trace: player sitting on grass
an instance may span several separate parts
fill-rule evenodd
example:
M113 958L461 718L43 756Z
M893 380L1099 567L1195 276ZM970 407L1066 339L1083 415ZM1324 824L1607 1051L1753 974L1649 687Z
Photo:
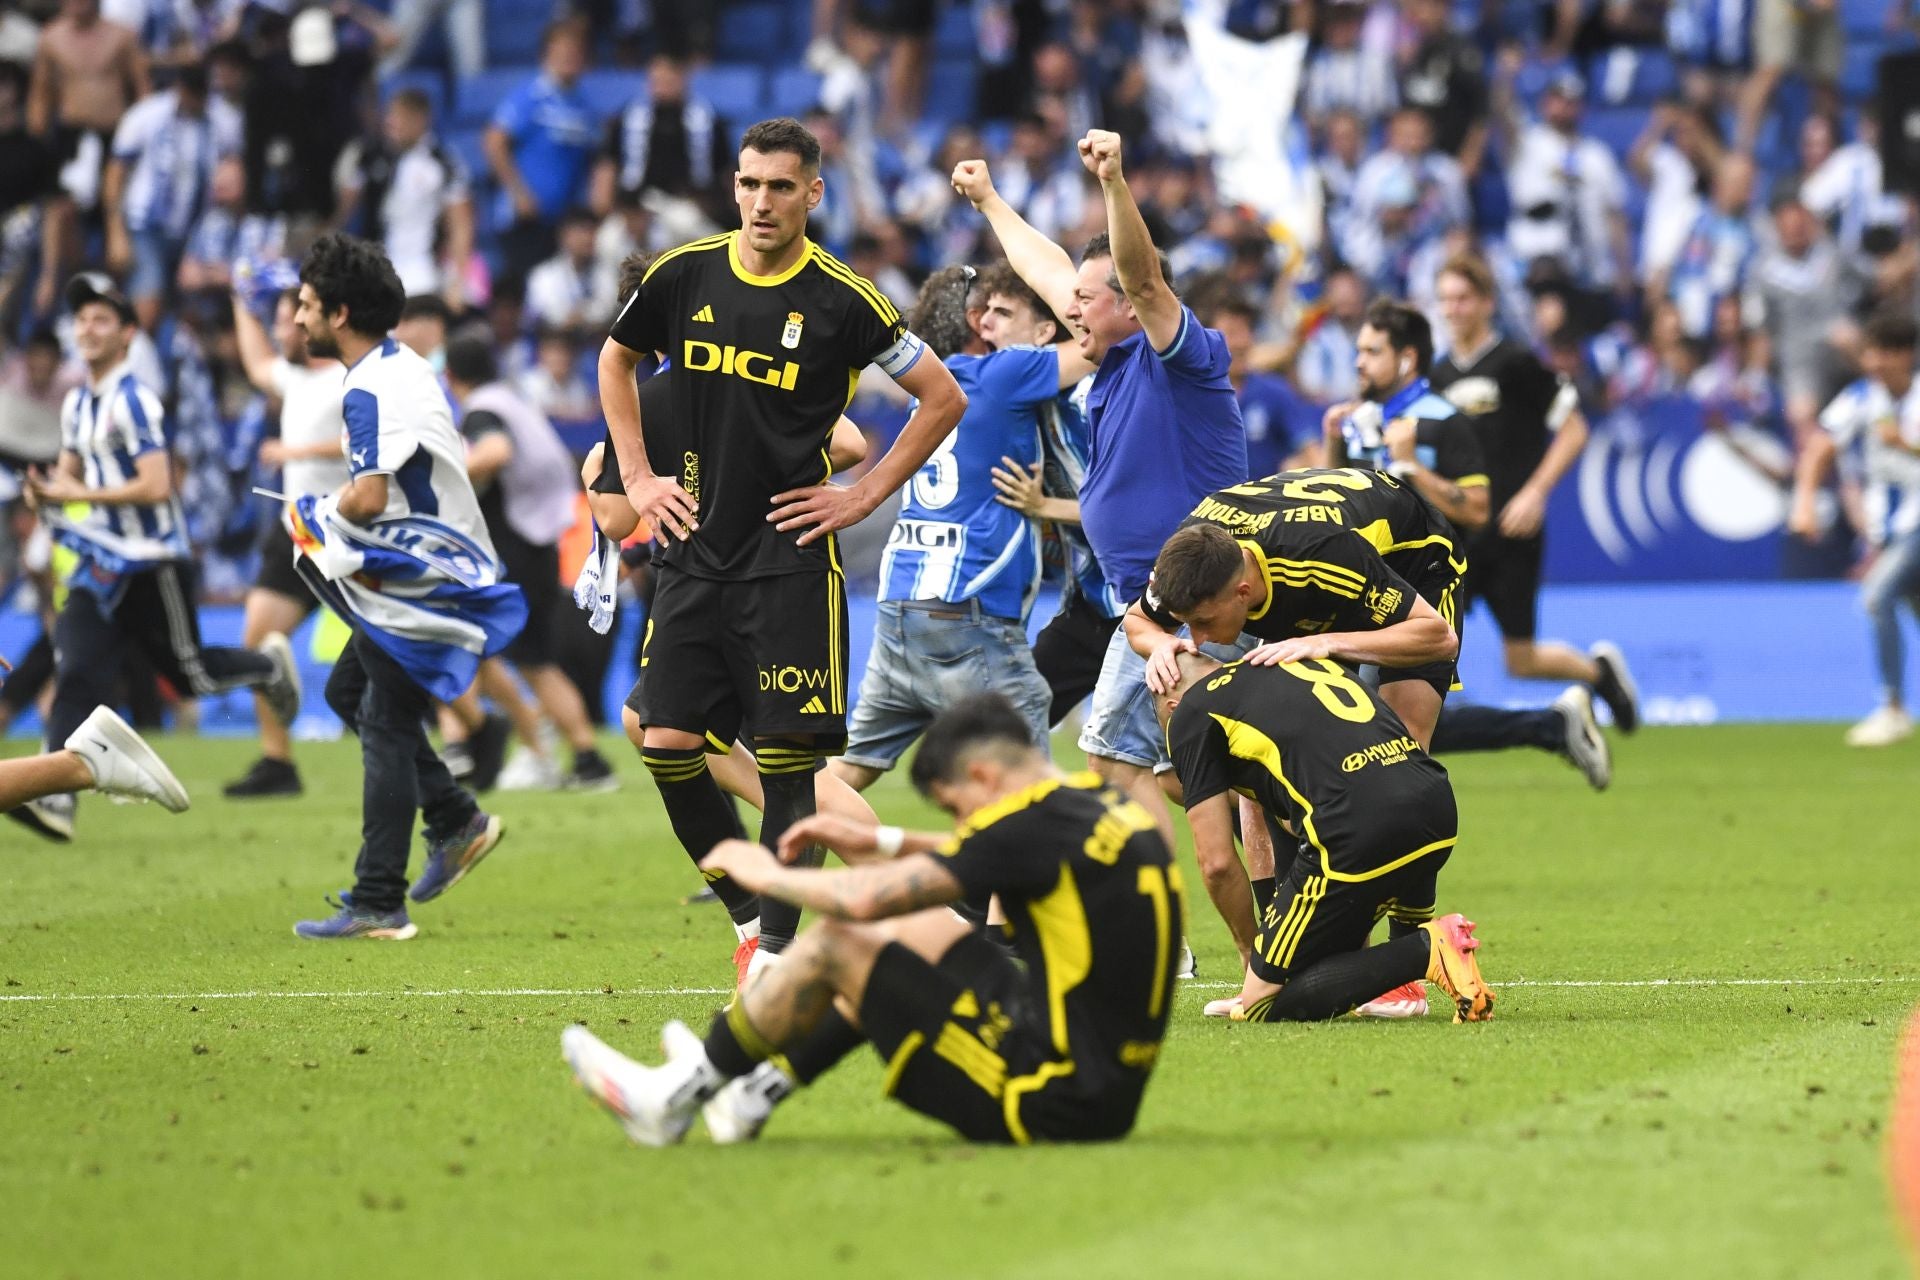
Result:
M657 1147L680 1141L703 1106L710 1134L719 1143L754 1137L777 1101L869 1040L887 1063L885 1092L976 1142L1118 1139L1131 1129L1165 1032L1184 902L1180 876L1150 814L1090 774L1064 776L1032 742L1027 721L1002 694L983 694L957 704L931 723L911 769L914 785L961 823L953 836L866 827L823 813L796 823L783 837L780 854L790 861L810 840L898 857L847 871L784 866L761 846L737 840L718 845L706 858L747 889L823 916L712 1025L704 1044L678 1021L663 1028L664 1066L642 1067L575 1025L563 1034L563 1049L578 1080L639 1142ZM998 894L1023 968L943 906ZM768 1060L782 1054L791 1074Z
M1203 867L1234 858L1227 812L1229 790L1246 794L1301 836L1297 855L1244 954L1248 971L1241 995L1208 1005L1208 1014L1240 1021L1313 1021L1337 1017L1389 989L1424 978L1440 984L1456 1002L1456 1022L1489 1020L1494 998L1478 972L1473 924L1457 913L1433 920L1437 876L1456 842L1457 812L1446 770L1425 753L1393 711L1358 681L1356 669L1332 658L1314 658L1261 667L1242 661L1225 666L1202 654L1181 653L1178 684L1156 698ZM1369 948L1367 937L1382 915L1391 917L1391 940ZM1249 930L1247 921L1229 921L1238 940Z

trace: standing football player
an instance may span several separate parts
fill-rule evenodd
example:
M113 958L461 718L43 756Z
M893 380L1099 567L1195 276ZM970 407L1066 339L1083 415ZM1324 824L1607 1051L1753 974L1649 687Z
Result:
M634 513L668 540L643 653L637 710L645 727L643 753L679 839L696 863L732 831L733 811L705 765L708 741L731 742L740 723L749 723L765 800L761 840L773 848L790 824L814 812L816 760L837 753L846 740L846 592L834 533L864 518L920 468L960 419L966 397L940 360L930 358L884 294L805 237L806 218L824 196L818 140L798 122L783 118L756 123L744 135L734 184L742 227L662 253L622 309L600 356L601 401ZM828 442L863 368L875 363L919 403L893 447L859 482L845 488L829 484ZM634 373L640 359L658 349L672 359L675 418L690 436L676 475L658 475L650 465ZM799 925L797 906L764 903L754 967L785 950Z

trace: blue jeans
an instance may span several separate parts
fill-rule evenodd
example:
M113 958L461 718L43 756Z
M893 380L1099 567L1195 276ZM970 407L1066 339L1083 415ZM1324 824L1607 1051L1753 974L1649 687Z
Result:
M1146 679L1146 661L1132 649L1122 624L1114 630L1078 744L1088 755L1164 772L1171 767L1164 731L1160 728ZM1204 644L1201 651L1222 661L1232 662L1262 642L1244 633L1233 646Z
M1920 619L1920 529L1895 539L1885 547L1862 581L1862 603L1870 619L1874 649L1885 701L1889 704L1903 702L1904 644L1897 608L1903 600Z
M884 601L879 603L873 642L849 728L845 760L878 771L890 770L936 715L969 694L991 690L1005 694L1028 722L1038 746L1047 749L1051 690L1036 667L1025 629L1017 622L982 614L976 600L961 603Z
M129 232L133 257L127 280L127 294L130 299L164 298L170 295L186 243L185 238L176 238L159 229L142 229Z

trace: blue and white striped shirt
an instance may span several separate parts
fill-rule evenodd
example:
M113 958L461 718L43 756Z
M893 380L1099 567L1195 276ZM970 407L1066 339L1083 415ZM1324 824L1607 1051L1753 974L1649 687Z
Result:
M68 393L62 412L62 443L82 463L84 483L95 490L131 483L137 476L137 460L146 453L167 449L162 402L157 394L140 383L125 361L103 376ZM155 504L95 504L80 527L86 537L119 559L133 565L189 558L190 552L183 512L177 496L172 494Z
M178 240L185 240L205 205L216 162L241 151L244 127L239 113L221 98L209 97L202 116L181 115L177 90L152 94L129 109L114 134L111 157L129 169L121 201L129 232L156 230Z

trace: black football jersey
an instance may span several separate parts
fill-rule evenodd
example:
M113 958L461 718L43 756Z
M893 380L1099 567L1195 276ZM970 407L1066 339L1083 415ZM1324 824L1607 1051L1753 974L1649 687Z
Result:
M688 541L669 540L663 561L695 576L740 579L837 567L837 547L832 537L799 547L800 530L781 533L766 521L774 494L824 483L831 474L827 443L864 367L876 363L895 377L909 369L925 350L907 331L895 306L871 284L809 241L795 265L774 278L753 276L739 263L733 231L671 249L656 260L611 327L612 339L638 352L665 351L674 369L670 393L676 427L685 443L676 475L697 500L699 528Z
M1028 971L1024 1015L1045 1028L1055 1054L1073 1061L1068 1082L1090 1094L1121 1094L1143 1088L1165 1032L1177 972L1185 908L1183 881L1151 814L1089 772L1040 783L976 814L938 854L973 899L998 894L1015 949Z
M1287 820L1321 862L1322 873L1334 879L1369 879L1454 840L1458 820L1446 770L1417 744L1393 711L1357 678L1357 669L1330 658L1271 666L1231 663L1183 695L1167 728L1168 749L1189 807L1233 789L1254 799L1273 817Z
M1463 365L1457 351L1436 362L1430 375L1430 387L1453 404L1470 424L1478 440L1490 486L1490 500L1495 516L1529 479L1547 451L1553 432L1578 403L1572 384L1542 362L1527 346L1503 337L1489 349Z
M1269 592L1267 603L1248 614L1245 632L1268 642L1321 632L1372 630L1402 621L1411 614L1414 597L1434 579L1433 564L1457 562L1453 577L1465 569L1452 526L1415 490L1383 472L1354 468L1321 468L1286 472L1223 489L1202 500L1182 526L1208 522L1224 528L1258 557L1265 570ZM1150 583L1140 607L1150 619L1172 631L1181 624L1159 604Z

